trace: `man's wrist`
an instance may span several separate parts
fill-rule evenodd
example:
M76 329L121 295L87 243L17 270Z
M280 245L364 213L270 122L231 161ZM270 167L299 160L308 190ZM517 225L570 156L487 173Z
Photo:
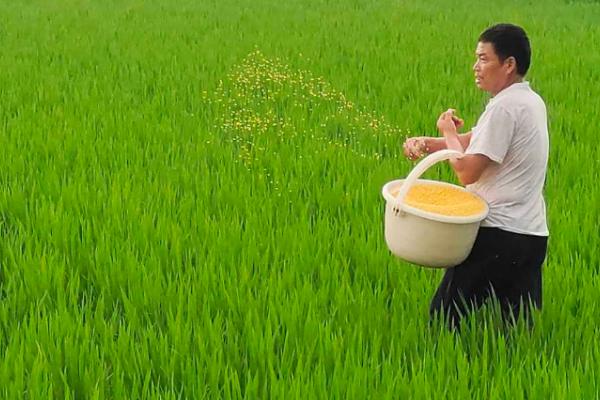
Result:
M432 139L434 138L426 137L422 137L421 144L420 149L421 147L421 151L425 154L430 154L433 152L432 149Z
M458 132L455 130L444 130L443 129L442 134L445 138L448 137L458 137Z
M427 137L426 139L425 137L426 151L429 155L430 154L446 148L445 138Z

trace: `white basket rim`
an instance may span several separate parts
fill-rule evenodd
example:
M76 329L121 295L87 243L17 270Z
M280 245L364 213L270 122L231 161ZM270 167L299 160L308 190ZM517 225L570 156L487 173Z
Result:
M486 218L489 212L489 207L486 201L476 194L469 191L463 187L451 183L426 179L418 179L415 183L424 183L452 187L476 196L484 205L484 210L480 213L468 216L450 216L438 214L413 207L405 203L402 204L402 211L406 212L413 215L427 219L440 222L460 224L467 224L481 221ZM404 179L398 179L386 183L382 189L382 194L386 201L393 204L395 199L391 192L391 190L404 182Z

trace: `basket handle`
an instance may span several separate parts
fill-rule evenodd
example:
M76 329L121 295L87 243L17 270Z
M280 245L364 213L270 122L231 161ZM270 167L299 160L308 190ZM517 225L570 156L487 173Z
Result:
M404 203L404 200L410 189L417 180L425 171L438 162L453 158L461 159L465 154L455 150L444 149L432 153L420 161L413 169L406 178L393 202L393 207L398 210L401 210Z

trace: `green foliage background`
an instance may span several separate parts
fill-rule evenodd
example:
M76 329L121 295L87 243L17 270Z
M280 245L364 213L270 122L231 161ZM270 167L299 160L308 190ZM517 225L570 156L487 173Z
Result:
M599 4L589 2L361 1L60 1L0 2L0 261L2 297L0 301L0 392L2 398L499 398L597 398L600 363L597 321L600 153L595 120L600 113L600 52ZM507 21L522 25L530 35L534 58L528 79L547 102L551 134L551 154L546 191L551 238L544 278L544 308L531 332L520 326L509 333L499 328L491 308L483 309L459 337L428 323L428 304L442 272L416 268L390 256L383 241L383 183L406 175L413 165L402 157L400 146L406 134L434 134L437 114L452 105L471 127L488 99L473 84L474 47L479 33L492 23ZM454 180L446 165L427 172L433 179ZM252 72L261 79L243 82Z

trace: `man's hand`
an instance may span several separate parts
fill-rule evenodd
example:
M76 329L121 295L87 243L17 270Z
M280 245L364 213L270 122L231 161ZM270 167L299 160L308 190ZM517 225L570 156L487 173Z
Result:
M453 115L452 118L453 121L455 125L457 130L461 130L464 125L464 120L458 117Z
M459 117L454 115L455 111L454 109L449 109L442 113L438 119L437 123L437 127L441 134L450 133L459 133L456 131L464 126L464 121Z
M420 158L425 155L429 154L429 149L425 137L412 137L406 139L403 145L403 150L406 157L412 161L416 160Z

